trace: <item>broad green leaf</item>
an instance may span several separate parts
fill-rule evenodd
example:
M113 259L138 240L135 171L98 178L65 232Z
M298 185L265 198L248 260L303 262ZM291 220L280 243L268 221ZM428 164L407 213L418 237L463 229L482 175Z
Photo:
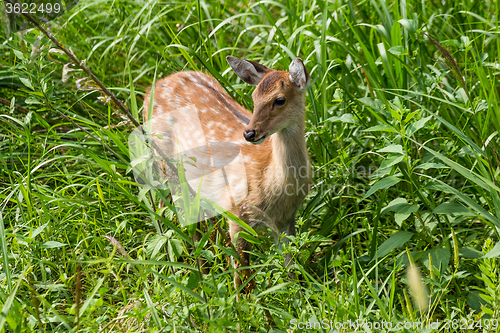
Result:
M390 48L388 51L389 52L394 55L400 56L402 55L406 55L407 53L407 51L403 48L405 47L398 45L400 46L395 46Z
M495 312L490 308L486 306L483 306L481 309L483 312L491 317L495 316ZM484 294L480 294L481 298L484 299L488 300L489 297L489 300L490 298L489 303L492 303L493 300L491 298Z
M411 214L417 212L420 206L421 205L415 204L409 204L405 205L399 205L399 206L395 208L395 220L397 224L401 227L403 221L408 218Z
M167 238L164 236L156 235L149 241L146 249L149 258L155 260L159 252L167 241Z
M340 117L336 116L331 117L326 120L328 122L335 122L339 121L343 123L358 123L358 121L352 114L348 113L341 115Z
M458 203L454 202L445 202L447 203L443 203L436 207L433 211L434 214L443 214L456 215L471 214L470 210Z
M383 36L389 43L390 41L390 35L387 31L387 30L384 26L380 24L376 25L373 25L365 23L361 23L358 25L363 26L365 26L370 27L378 31L382 37Z
M170 247L173 252L174 255L178 258L182 255L184 247L182 241L181 241L177 239L173 238L169 240L169 250L170 252Z
M241 237L247 241L254 244L260 244L261 242L255 237L244 231L242 231L239 233L239 237Z
M467 303L470 307L472 309L478 314L482 311L482 307L487 305L487 302L481 298L478 291L471 291L467 296Z
M393 250L402 246L412 238L413 234L412 232L405 231L401 231L394 234L388 239L383 243L380 246L377 251L377 258L379 258L383 257L388 254Z
M57 248L66 246L68 245L57 241L47 241L41 246L44 248Z
M379 111L383 109L383 102L377 99L374 99L370 97L365 97L357 99L363 104L371 108L375 111Z
M378 131L389 132L398 133L398 131L394 128L392 126L386 125L377 125L366 129L363 131L368 132Z
M404 155L400 154L391 154L381 162L379 169L380 170L392 167L394 165L399 163L404 160Z
M391 187L395 185L401 181L401 179L394 176L390 176L376 182L367 192L363 198L363 200L370 196L371 195L375 192L380 189L386 189Z
M403 150L401 145L390 145L388 146L378 150L378 152L382 152L395 153L404 154Z
M427 116L429 117L422 118L415 122L411 124L407 127L407 135L410 136L417 132L419 129L423 128L427 121L428 121L433 117L431 116Z
M418 29L418 25L416 21L407 19L402 19L398 21L398 22L406 28L409 33L415 33Z
M32 239L33 239L40 233L48 226L49 222L48 222L44 224L33 231L30 237Z
M387 206L382 209L381 213L386 213L391 211L395 211L395 220L397 224L401 227L403 221L409 217L413 213L417 212L420 206L421 205L415 204L410 204L403 198L397 198L390 202Z
M34 89L30 81L26 78L20 78L20 80L26 87L32 89L30 90L34 90Z
M448 169L449 167L441 163L437 163L429 162L428 163L424 163L415 167L415 169L421 169L426 170L432 168L441 168Z
M381 211L382 214L386 212L393 211L400 205L409 205L406 199L402 198L397 198L393 200L387 205Z
M458 101L464 104L467 104L468 102L468 97L464 89L463 88L459 88L456 92L456 97Z
M341 89L336 89L334 93L334 101L342 101L343 99L343 90Z
M471 259L475 259L479 258L483 256L483 254L482 252L470 247L463 247L459 249L459 255L463 257Z
M28 104L44 104L42 103L36 98L37 97L31 96L26 99L25 98L25 103Z
M430 254L432 259L432 263L434 267L439 270L439 268L441 273L445 272L448 265L451 254L449 250L445 248L438 248L429 250L423 252L421 257L423 262L425 266L429 269L429 258L428 254Z
M12 49L12 50L16 57L22 60L25 60L24 54L20 51L15 49Z
M196 271L192 270L190 276L186 285L186 287L193 290L194 289L198 286L200 282L199 273L200 272Z

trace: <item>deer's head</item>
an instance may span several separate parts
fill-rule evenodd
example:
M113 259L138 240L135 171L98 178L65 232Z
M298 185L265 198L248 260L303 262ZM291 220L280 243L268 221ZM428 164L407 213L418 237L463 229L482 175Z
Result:
M304 92L310 78L309 74L300 58L293 60L289 68L289 72L273 70L256 62L244 60L228 55L227 60L229 64L238 76L246 83L257 86L252 95L254 106L253 115L243 135L246 140L251 143L258 144L262 142L269 136L292 126L303 124L305 108Z

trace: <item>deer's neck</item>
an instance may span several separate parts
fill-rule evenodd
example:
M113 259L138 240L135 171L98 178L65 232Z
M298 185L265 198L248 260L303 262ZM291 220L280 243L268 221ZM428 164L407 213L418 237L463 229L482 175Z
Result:
M281 182L288 183L293 178L308 178L310 173L309 168L309 161L306 143L304 136L305 126L304 122L300 122L292 125L278 132L270 138L272 143L272 157L268 175L268 179L274 182Z

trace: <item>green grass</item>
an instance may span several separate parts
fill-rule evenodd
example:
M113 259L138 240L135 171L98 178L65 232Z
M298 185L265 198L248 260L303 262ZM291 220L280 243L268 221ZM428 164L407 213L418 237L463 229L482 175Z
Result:
M218 229L228 228L225 217L208 223L202 240L194 243L169 207L159 210L160 193L149 194L133 181L126 142L133 127L124 115L76 68L66 66L68 57L53 51L54 45L36 30L8 35L0 30L0 151L0 305L0 330L11 332L40 331L284 332L293 327L290 323L322 321L337 323L360 320L371 322L440 322L439 330L432 326L427 332L453 332L466 320L478 331L491 332L500 313L500 242L500 136L499 75L500 27L498 2L486 1L360 1L239 1L151 2L97 0L80 2L71 12L50 23L52 34L89 67L141 122L144 91L154 80L181 70L201 70L212 74L234 98L251 109L251 87L240 81L225 62L227 54L258 61L269 67L287 69L294 57L301 56L313 80L307 92L307 143L314 169L314 187L297 216L297 235L285 250L293 252L302 279L290 280L282 252L265 236L256 240L252 261L256 289L237 300L233 282L235 272L229 259L233 252ZM419 308L413 300L420 290L418 280L424 284L430 307ZM198 257L211 262L210 274L201 274L197 266ZM423 279L413 279L405 273L412 262L418 267Z

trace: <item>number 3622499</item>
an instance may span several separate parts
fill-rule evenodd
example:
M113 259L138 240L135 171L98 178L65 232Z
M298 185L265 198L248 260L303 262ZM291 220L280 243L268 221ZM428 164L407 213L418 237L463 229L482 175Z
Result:
M22 14L40 14L44 13L48 14L55 13L59 13L62 9L60 3L43 3L38 4L34 3L5 3L5 9L7 13Z

